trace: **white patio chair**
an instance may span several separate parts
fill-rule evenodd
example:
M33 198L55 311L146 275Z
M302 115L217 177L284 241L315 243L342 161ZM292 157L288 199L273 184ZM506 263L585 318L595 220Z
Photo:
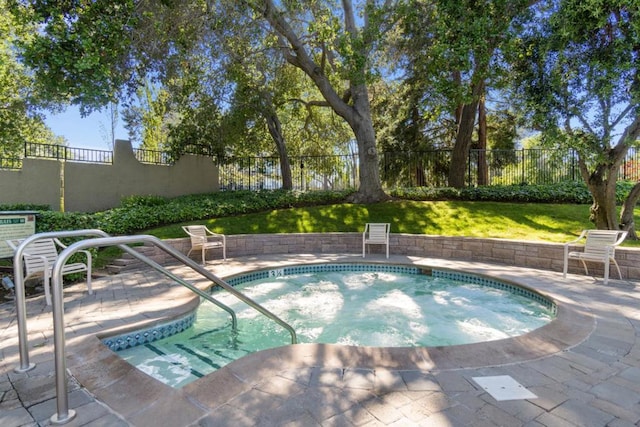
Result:
M189 256L193 250L201 250L202 264L205 265L205 252L210 249L215 249L222 248L223 260L226 260L226 236L223 234L215 233L211 231L204 225L192 225L188 226L182 226L183 230L190 236L191 248L186 256Z
M376 244L379 245L386 245L386 258L389 258L389 241L390 223L368 223L365 225L365 229L362 236L362 253L363 259L365 256L365 251L366 245Z
M25 280L38 277L42 277L44 283L45 299L47 305L51 305L51 300L50 279L54 264L58 258L58 247L62 249L68 247L57 239L46 238L44 239L39 239L27 245L23 252L23 262L25 271L23 279ZM80 262L68 263L63 266L62 271L63 275L86 272L87 276L86 282L89 294L93 294L91 282L92 256L90 252L85 250L79 251L85 254L87 262L85 263ZM22 241L20 240L6 240L6 243L15 251Z
M587 261L604 263L604 284L608 284L610 262L613 262L618 272L620 279L622 279L621 273L618 265L615 259L615 247L622 243L627 235L627 231L615 230L583 230L578 238L564 245L564 259L563 276L565 279L568 269L568 263L569 259L576 259L581 261L585 270L585 274L589 275L586 263ZM569 251L569 246L574 245L584 238L586 239L582 251Z

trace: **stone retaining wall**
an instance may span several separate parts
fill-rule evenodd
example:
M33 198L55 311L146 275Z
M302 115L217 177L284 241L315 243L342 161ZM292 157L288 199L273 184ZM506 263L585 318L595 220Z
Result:
M390 234L390 254L487 262L557 271L563 271L563 244L554 243L461 237L453 237L429 235ZM238 257L255 255L276 254L326 253L337 254L349 253L362 254L362 233L304 233L302 234L277 234L233 235L227 236L227 257ZM640 279L640 249L632 248L617 248L616 257L624 279ZM164 240L169 244L186 254L191 246L189 240L185 238ZM161 263L171 262L166 255L160 251L147 247L144 253ZM569 273L584 274L580 261L571 260L569 266ZM603 269L601 264L591 263L589 267L590 274L602 277ZM221 257L221 251L208 251L207 257L212 259ZM383 254L383 247L371 246L371 252ZM610 274L610 278L618 278L614 266ZM193 259L199 260L200 252L191 254Z

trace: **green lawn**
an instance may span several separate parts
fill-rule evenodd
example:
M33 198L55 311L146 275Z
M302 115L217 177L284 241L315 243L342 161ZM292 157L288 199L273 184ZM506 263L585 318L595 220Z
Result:
M344 204L286 209L220 218L196 222L206 225L213 231L229 235L236 234L325 232L347 232L362 231L365 222L390 222L392 233L424 234L533 240L555 242L565 242L576 237L582 229L594 228L588 219L590 205L500 203L490 202L445 202L391 201L383 203L364 205ZM185 224L176 224L144 231L160 238L175 238L186 236L180 227Z

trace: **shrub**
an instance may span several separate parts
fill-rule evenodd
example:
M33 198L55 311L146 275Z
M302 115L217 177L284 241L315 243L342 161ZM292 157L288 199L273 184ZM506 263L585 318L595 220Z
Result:
M137 195L124 197L121 201L121 207L126 208L131 208L139 206L159 206L163 205L167 203L168 199L164 197L151 195L143 195L145 196Z
M155 196L132 196L123 199L122 206L93 214L81 213L63 213L51 211L46 207L40 207L36 224L37 232L82 229L100 229L112 235L130 234L163 225L286 208L343 203L353 191L322 191L308 192L277 190L263 190L261 191L238 191L184 196L171 199ZM389 191L392 196L401 199L433 201L444 200L508 202L589 204L592 200L585 184L581 182L566 182L561 184L547 185L516 185L466 188L462 189L421 187L415 188L400 188ZM618 203L622 203L635 183L631 182L619 182L617 190ZM14 205L12 210L26 210L35 209L35 205Z
M94 216L90 214L69 212L59 212L47 210L39 211L36 220L36 232L38 233L42 232L84 229L93 229L98 227Z
M305 192L278 190L272 191L265 190L257 192L249 191L223 192L184 196L171 199L155 196L132 196L123 199L120 207L92 214L82 213L65 213L50 211L40 211L36 222L37 232L82 229L100 229L109 234L116 235L130 234L161 225L194 221L211 218L285 208L339 203L344 201L351 191L327 191Z
M47 211L51 208L47 205L27 204L23 203L19 203L17 204L0 204L0 211Z
M557 184L539 185L518 185L473 187L460 189L448 188L429 188L421 187L405 189L395 189L391 191L391 195L398 198L414 200L428 200L432 201L443 200L510 202L551 203L588 204L593 201L585 183L571 181ZM622 203L635 183L625 182L619 182L617 188L617 202Z

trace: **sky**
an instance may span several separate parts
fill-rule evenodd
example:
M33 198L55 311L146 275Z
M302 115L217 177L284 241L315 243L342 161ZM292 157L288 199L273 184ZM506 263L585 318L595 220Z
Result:
M45 122L52 130L57 135L65 137L68 142L68 147L104 150L111 150L109 131L111 124L107 111L97 112L93 113L87 117L82 118L77 107L70 107L62 113L58 114L47 113ZM115 139L128 139L128 135L126 130L123 126L122 120L118 121L115 133Z

